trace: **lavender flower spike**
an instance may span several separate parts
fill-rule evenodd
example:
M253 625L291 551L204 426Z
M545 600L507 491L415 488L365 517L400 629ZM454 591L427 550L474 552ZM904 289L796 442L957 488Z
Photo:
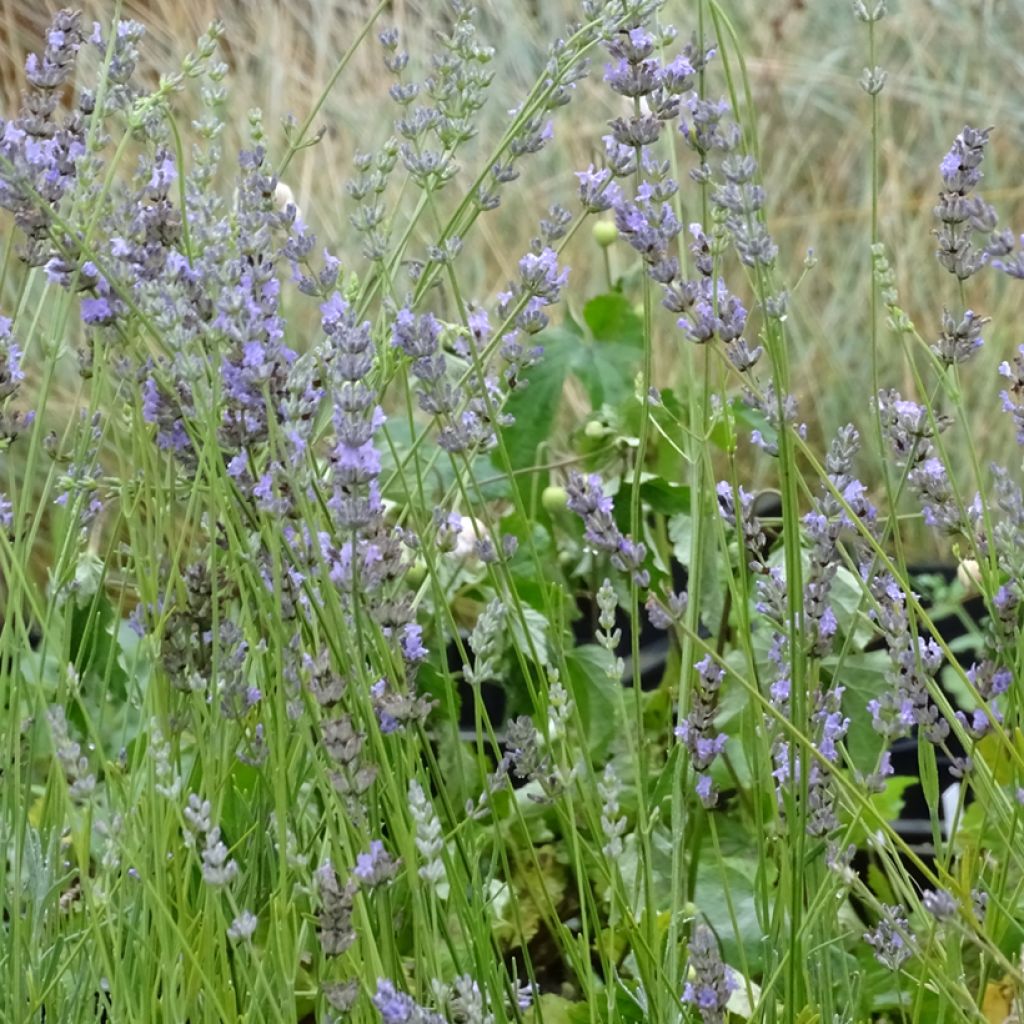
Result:
M552 304L556 302L561 291L567 282L569 273L568 268L559 270L556 253L551 248L546 248L539 254L529 253L520 260L518 265L520 271L523 290L531 295L543 299L546 304Z
M382 1024L444 1024L444 1017L419 1005L407 994L398 991L392 982L386 979L379 979L376 993L371 1000L381 1016Z
M974 274L990 260L989 246L979 248L970 240L973 232L985 233L996 240L996 253L1005 248L996 232L997 217L993 208L979 196L968 197L982 178L980 167L991 129L978 130L965 126L940 164L943 185L934 213L941 226L936 232L938 244L936 256L943 267L962 281Z
M647 552L644 544L636 542L621 533L613 519L611 498L604 494L600 477L595 474L585 478L574 470L567 481L568 509L581 516L586 527L584 537L591 544L610 555L612 564L621 571L629 573L638 586L646 588L650 581L649 573L642 568Z
M698 1010L702 1024L725 1024L727 1015L726 1009L730 993L738 987L728 967L722 962L715 937L710 928L701 923L696 925L689 946L690 971L692 978L684 987L682 1001Z
M698 680L691 697L691 703L688 715L675 729L675 735L686 747L690 754L692 766L698 774L696 792L705 807L713 807L718 799L710 775L706 774L714 760L725 748L727 736L714 733L714 719L717 711L718 691L725 673L708 654L702 659L694 665Z
M876 960L893 971L898 971L904 962L912 955L904 936L909 932L909 924L900 907L882 904L882 916L875 929L864 934L865 941L874 948Z

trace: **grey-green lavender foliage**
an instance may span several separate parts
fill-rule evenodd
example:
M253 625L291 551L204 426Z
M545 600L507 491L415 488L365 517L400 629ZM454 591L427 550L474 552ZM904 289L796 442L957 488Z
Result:
M896 333L923 353L908 373L916 399L879 382L872 406L890 509L879 514L858 474L859 431L841 427L820 466L788 375L794 281L769 225L754 110L739 101L735 45L720 4L699 5L699 32L681 43L656 0L586 0L521 97L493 96L495 51L481 37L472 5L452 0L429 60L410 53L396 27L366 26L392 104L355 155L347 186L353 251L323 245L281 174L318 138L289 121L282 144L254 110L245 150L229 155L224 141L227 74L215 25L180 66L153 85L141 71L142 25L93 26L63 11L26 65L23 102L0 130L0 206L13 217L0 328L0 454L18 450L48 466L41 497L11 470L0 504L0 559L8 591L0 652L7 779L2 820L4 1019L153 1019L159 1009L176 1019L356 1015L390 1024L501 1024L559 1013L556 993L589 1020L727 1020L742 989L750 1020L889 1014L976 1020L991 977L1022 984L1013 930L1021 879L1020 606L1024 591L1024 502L1015 468L953 472L946 441L966 428L959 399L996 324L966 297L980 275L1024 278L1017 240L978 189L993 129L964 126L938 167L936 258L957 284L924 341L898 300L895 256L872 235L873 285ZM901 499L942 542L970 555L986 609L974 660L949 648L913 588L899 541ZM901 792L887 745L913 734L921 783L934 801L940 755L964 788L958 834L930 821L938 857L924 864L887 822ZM577 126L565 112L597 55L611 116L586 168L543 205L529 193L530 162ZM586 215L608 213L626 271L557 329L569 288L568 247ZM491 212L519 200L536 232L525 252L504 252L490 292L466 295L458 282ZM562 395L565 365L614 425L605 449L568 434L515 445ZM623 688L624 645L637 655L642 614L669 639L669 662L655 692ZM611 407L615 371L588 378L587 359L624 340L600 337L602 299L623 336L636 327L625 403ZM543 453L565 457L569 519L537 518L529 474L549 472ZM872 35L861 86L874 111L891 80L873 53L886 4L853 3ZM739 476L754 461L778 476L783 525L771 530ZM46 588L32 586L23 569L46 509L58 538ZM1003 410L1024 439L1024 348L1001 365ZM47 382L75 374L83 407L55 428ZM598 581L593 645L569 634L575 595ZM665 387L653 378L655 340L691 371ZM510 106L500 139L478 139L476 119L485 104ZM854 840L876 844L883 868L863 880L852 868ZM483 684L499 684L512 709L506 722L490 721ZM178 105L185 90L198 91L200 115L188 122ZM944 673L957 680L959 707L943 691ZM852 928L851 893L870 920ZM472 711L474 740L458 729L462 711ZM87 46L100 70L85 86Z

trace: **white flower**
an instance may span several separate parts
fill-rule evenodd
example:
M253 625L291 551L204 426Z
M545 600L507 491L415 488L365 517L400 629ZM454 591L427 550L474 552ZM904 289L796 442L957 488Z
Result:
M274 194L274 204L280 212L284 213L289 205L294 206L296 211L296 219L301 221L302 217L301 210L298 206L295 200L294 194L291 187L282 181L278 181L275 187Z
M463 562L470 567L477 565L480 560L476 548L477 542L488 537L487 528L483 522L470 516L460 516L461 527L450 555L455 560Z
M242 940L247 941L251 938L255 931L258 923L258 917L247 910L243 910L232 922L227 931L228 938L234 942Z

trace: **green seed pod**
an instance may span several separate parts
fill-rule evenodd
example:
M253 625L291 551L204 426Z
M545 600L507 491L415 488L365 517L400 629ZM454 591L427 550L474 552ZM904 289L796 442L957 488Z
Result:
M607 247L614 243L618 237L619 233L615 223L609 220L599 220L593 225L592 232L593 237L597 244L603 248Z
M541 503L544 509L550 514L555 514L564 511L567 505L567 493L565 488L560 486L552 485L544 489L541 496Z

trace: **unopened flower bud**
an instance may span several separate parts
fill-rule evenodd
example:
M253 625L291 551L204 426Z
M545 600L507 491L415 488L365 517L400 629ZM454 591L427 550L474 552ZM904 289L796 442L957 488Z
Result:
M592 234L595 241L601 248L606 248L616 241L619 234L618 229L612 221L608 220L599 220L594 225L592 229Z
M983 580L980 564L975 559L965 559L959 562L957 569L957 578L967 593L976 593L979 589Z
M544 489L541 496L541 504L546 511L551 514L555 514L564 511L567 505L567 492L565 488L560 486L552 485Z

